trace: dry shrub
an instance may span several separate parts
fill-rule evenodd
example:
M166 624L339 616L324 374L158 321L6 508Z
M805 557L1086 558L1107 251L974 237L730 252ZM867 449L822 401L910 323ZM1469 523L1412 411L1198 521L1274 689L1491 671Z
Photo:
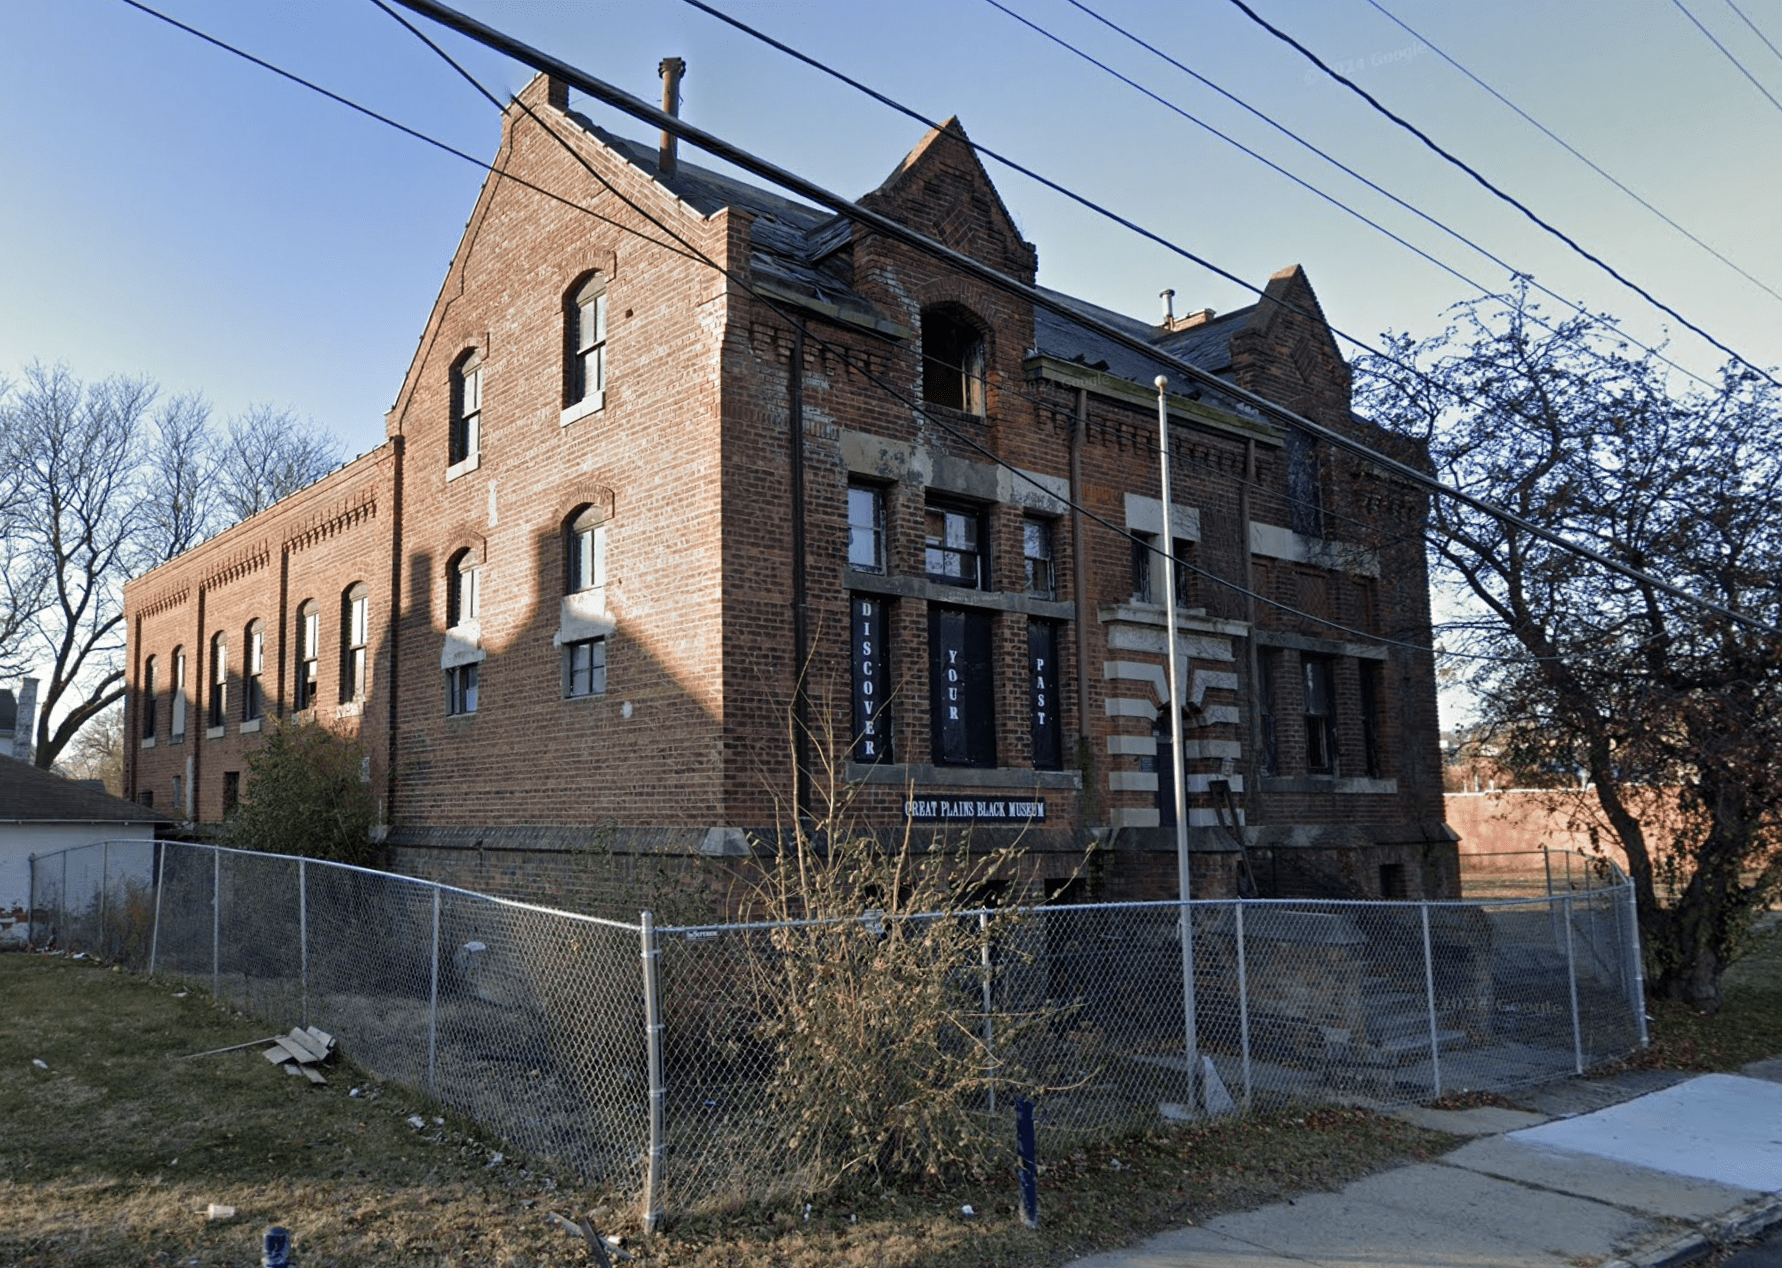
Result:
M1006 1162L1013 1128L988 1111L1041 1091L1016 1057L1024 1038L1055 1020L1055 1006L1014 1007L995 987L994 976L1023 961L1018 909L982 907L985 896L1009 890L1019 874L1019 852L1011 848L973 855L967 838L937 839L921 849L907 828L894 843L884 843L836 816L820 824L798 826L764 849L776 863L750 891L752 916L771 925L750 932L745 956L755 1040L771 1055L771 1116L778 1150L814 1191L827 1191L854 1177L981 1175Z

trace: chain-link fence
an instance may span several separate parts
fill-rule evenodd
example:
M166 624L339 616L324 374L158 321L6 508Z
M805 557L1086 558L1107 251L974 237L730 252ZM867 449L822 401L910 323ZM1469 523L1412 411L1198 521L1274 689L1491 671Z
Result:
M797 1189L829 1107L865 1103L916 1069L916 1096L958 1097L979 1122L1000 1124L1016 1095L1035 1096L1042 1153L1078 1137L1298 1099L1397 1105L1464 1091L1500 1090L1576 1072L1624 1055L1645 1041L1639 950L1629 886L1623 881L1510 901L1402 902L1267 900L1095 905L770 924L656 928L647 913L636 926L519 904L407 877L314 861L178 843L107 842L32 860L34 937L207 983L217 996L280 1025L318 1024L369 1071L428 1092L527 1150L639 1198L647 1217Z

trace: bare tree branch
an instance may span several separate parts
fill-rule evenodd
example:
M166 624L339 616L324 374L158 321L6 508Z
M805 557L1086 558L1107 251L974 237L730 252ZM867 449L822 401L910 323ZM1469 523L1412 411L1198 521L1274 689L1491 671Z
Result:
M224 511L234 522L249 517L320 478L339 464L342 452L339 440L310 423L299 420L292 412L256 404L229 423L220 441L216 466L217 494Z

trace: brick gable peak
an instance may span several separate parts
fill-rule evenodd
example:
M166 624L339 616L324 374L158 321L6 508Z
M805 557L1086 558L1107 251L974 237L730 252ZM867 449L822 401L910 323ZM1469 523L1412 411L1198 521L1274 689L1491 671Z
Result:
M954 249L1032 283L1037 273L1037 249L1023 238L1008 209L988 175L957 116L951 116L938 127L929 130L879 187L858 200L861 206L893 218Z

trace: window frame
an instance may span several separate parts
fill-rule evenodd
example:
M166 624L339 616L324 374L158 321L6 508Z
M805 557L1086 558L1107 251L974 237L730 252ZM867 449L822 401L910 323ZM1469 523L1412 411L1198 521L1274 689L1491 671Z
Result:
M483 381L485 362L479 351L473 351L458 359L451 372L451 396L448 447L448 478L476 468L480 462L485 385Z
M608 284L604 275L595 271L564 296L564 404L560 422L566 425L603 408L607 380L608 306L607 298Z
M140 739L152 741L157 732L158 711L155 680L157 667L157 656L151 655L145 658L139 697L142 715L140 731Z
M962 306L950 303L928 307L920 313L919 355L921 359L921 398L924 403L982 418L987 415L987 335L981 323Z
M445 669L447 716L475 716L480 702L480 688L478 662L473 661Z
M242 706L242 720L247 723L262 719L264 709L263 683L264 663L264 632L262 622L257 619L250 622L244 633L244 686Z
M455 629L480 621L480 600L482 563L468 547L455 553L447 564L447 629Z
M1330 657L1303 655L1301 659L1302 713L1305 729L1305 751L1306 769L1309 774L1335 776L1339 769L1339 762L1334 664ZM1314 685L1317 679L1322 679L1321 688Z
M850 479L847 490L848 566L854 570L884 575L888 570L888 559L886 525L887 507L886 489L880 485ZM869 513L869 522L863 523L856 517L863 504ZM863 553L858 550L863 538L870 549Z
M186 693L187 659L183 646L175 648L172 654L173 669L172 696L170 707L170 744L182 744L185 738L188 707Z
M340 703L344 704L364 701L369 696L369 587L365 582L357 582L342 593L342 645Z
M993 616L984 610L929 604L930 718L932 760L935 765L986 768L997 767L995 666L996 632ZM959 622L956 641L947 633L947 623Z
M928 580L940 584L981 591L990 591L990 519L987 506L980 504L944 499L930 499L924 507L924 573ZM955 518L973 526L975 541L969 549L947 544L948 530ZM973 576L969 579L935 569L936 561L950 555L962 560L968 557L973 561ZM938 539L931 535L936 515L941 517L941 535Z
M563 644L563 697L568 700L604 696L607 690L607 672L608 640L606 636L600 635ZM582 690L576 690L578 673L585 673L586 688ZM588 659L586 666L577 666L577 657L585 652Z
M1259 728L1261 732L1258 758L1259 774L1274 775L1280 773L1279 718L1278 706L1279 654L1266 649L1259 649L1257 659L1258 684L1256 689Z
M207 734L217 734L225 731L227 722L228 642L225 632L219 631L212 635L209 692L206 714Z
M606 518L603 509L595 504L576 511L566 519L563 532L564 550L564 565L563 585L565 595L579 594L602 588L606 583Z
M299 605L296 620L296 644L297 654L294 660L294 679L293 702L295 711L300 712L312 709L318 704L319 682L320 607L313 598Z
M1386 769L1384 749L1380 732L1380 694L1384 677L1382 663L1369 657L1357 661L1360 696L1360 716L1363 745L1363 767L1366 777L1374 779L1384 778Z
M1044 599L1056 599L1059 592L1056 543L1056 519L1029 514L1022 518L1023 568L1025 594ZM1032 552L1037 537L1043 545L1044 555L1037 555ZM1037 575L1043 572L1043 578Z

